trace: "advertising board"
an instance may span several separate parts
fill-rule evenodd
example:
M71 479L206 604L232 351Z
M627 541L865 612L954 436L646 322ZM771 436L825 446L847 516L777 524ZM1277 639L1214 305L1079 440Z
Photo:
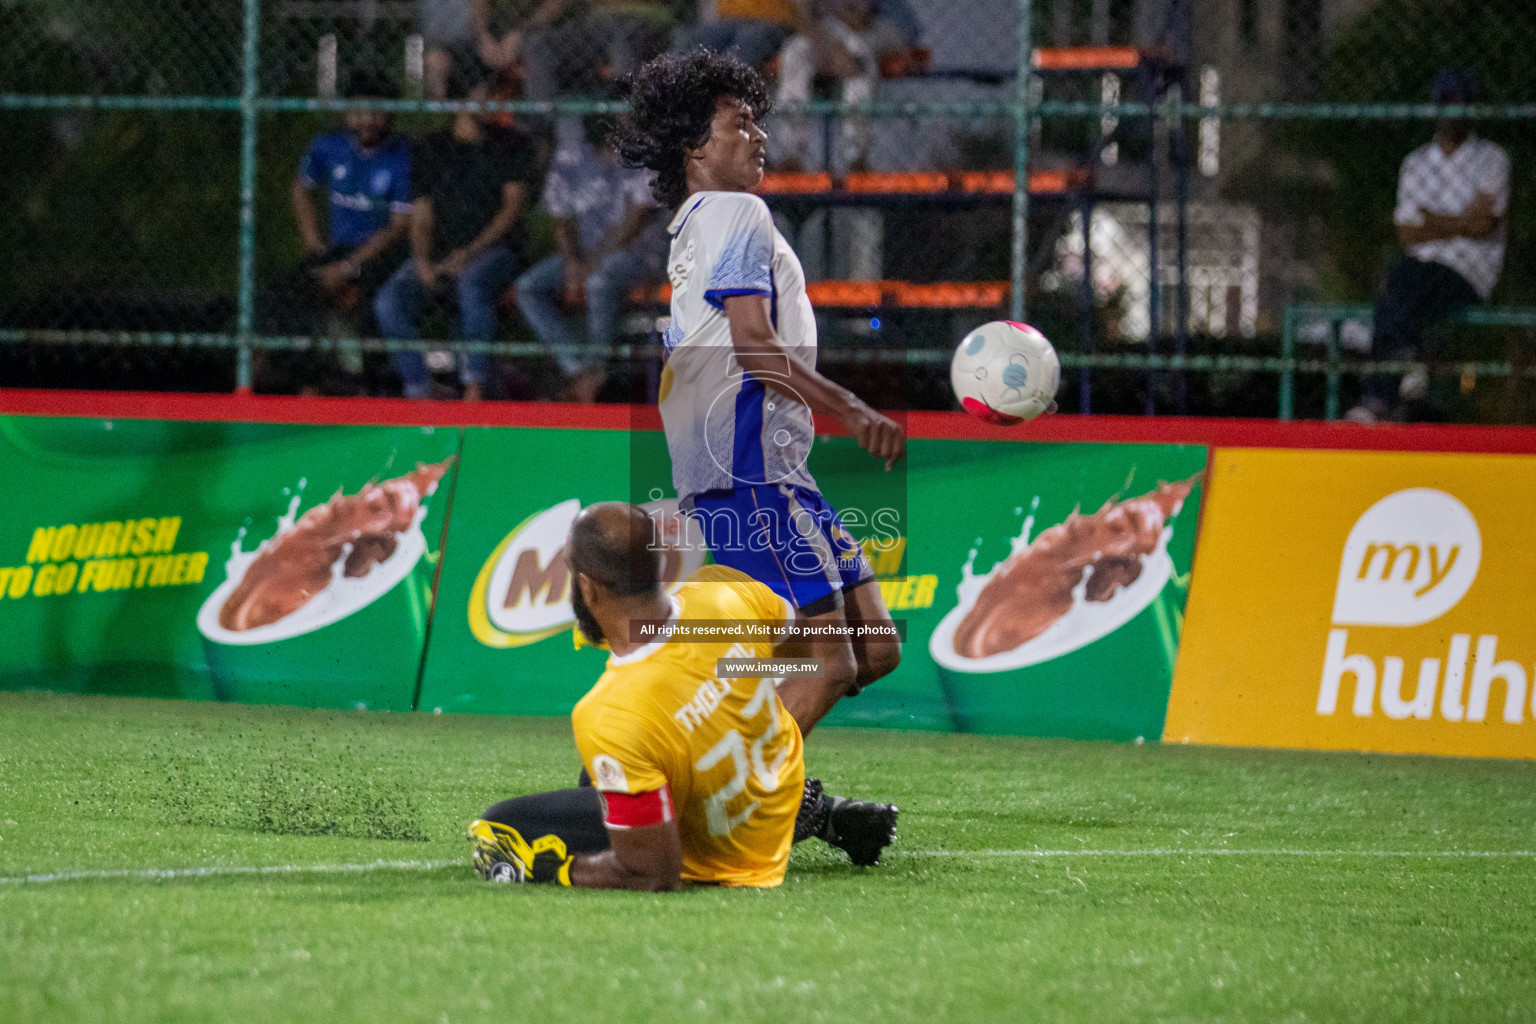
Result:
M1124 740L1159 737L1181 631L1207 451L1201 446L1086 444L975 443L932 440L912 443L910 573L934 575L932 607L907 612L910 636L900 673L922 673L936 682L954 728L977 732Z
M13 416L0 418L0 470L16 495L0 534L0 686L334 707L564 716L600 674L605 654L574 645L564 538L577 510L596 501L623 499L646 505L662 525L666 579L675 584L712 557L692 520L678 514L664 436L655 429L302 425ZM827 724L1119 739L1160 736L1182 621L1206 458L1204 446L913 439L905 461L891 473L848 438L820 436L809 466L871 562L882 596L906 636L901 667L831 713Z
M871 561L891 615L904 624L907 641L898 671L832 711L830 724L1133 739L1160 735L1177 647L1206 451L1199 446L1014 444L914 439L903 471L888 473L846 437L817 441L810 467ZM624 498L642 503L672 529L666 577L679 581L709 557L685 517L676 516L664 439L656 432L512 429L467 431L420 700L423 710L564 715L602 671L603 654L574 645L564 536L579 509L596 501Z
M1222 449L1217 451L1184 642L1171 699L1164 739L1199 743L1509 757L1536 757L1536 668L1536 556L1524 510L1536 499L1536 459L1523 456Z
M428 654L423 667L419 708L430 711L565 716L601 673L606 653L574 646L570 600L571 577L564 553L567 532L577 512L586 505L608 500L662 501L670 492L665 445L661 433L610 430L486 428L465 430L460 479L455 495Z
M432 586L460 431L413 427L335 427L0 416L0 470L10 494L0 536L0 686L337 707L411 708L425 637Z

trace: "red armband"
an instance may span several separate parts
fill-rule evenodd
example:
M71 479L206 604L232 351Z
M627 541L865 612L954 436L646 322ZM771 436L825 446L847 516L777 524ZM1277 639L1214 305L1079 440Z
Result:
M669 788L664 786L659 789L632 794L620 792L605 792L600 794L604 804L604 823L607 828L625 829L651 826L675 820Z

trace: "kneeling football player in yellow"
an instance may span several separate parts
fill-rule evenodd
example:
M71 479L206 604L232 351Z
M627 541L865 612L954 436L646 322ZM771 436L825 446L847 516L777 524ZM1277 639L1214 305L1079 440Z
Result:
M639 507L618 502L595 505L577 515L566 551L573 576L572 603L581 633L612 651L605 673L572 712L576 744L592 786L524 796L497 803L470 827L476 870L488 880L663 891L688 883L767 887L783 882L792 842L809 834L835 837L857 862L872 864L895 837L896 807L850 801L804 800L802 732L779 694L827 684L813 677L723 676L717 671L720 658L766 659L795 620L796 610L766 586L728 567L706 566L670 596L662 582L653 520ZM679 622L751 624L723 640L664 639Z

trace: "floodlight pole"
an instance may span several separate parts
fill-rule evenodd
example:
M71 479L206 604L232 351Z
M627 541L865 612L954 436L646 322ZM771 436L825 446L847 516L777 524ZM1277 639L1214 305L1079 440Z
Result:
M259 0L244 0L243 81L240 105L241 115L241 139L237 323L236 392L248 393L252 387L251 349L254 321L254 259L256 166L257 154Z
M1015 129L1014 152L1015 181L1012 214L1011 291L1010 318L1016 321L1024 321L1026 313L1025 291L1027 271L1028 161L1030 114L1029 86L1032 69L1031 27L1033 0L1017 0L1017 57L1014 108Z

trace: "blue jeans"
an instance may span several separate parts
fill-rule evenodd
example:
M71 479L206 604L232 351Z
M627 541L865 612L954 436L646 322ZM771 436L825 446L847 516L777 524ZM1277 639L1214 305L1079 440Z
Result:
M1425 351L1425 330L1457 310L1482 301L1473 286L1458 272L1443 264L1418 260L1404 254L1398 256L1389 269L1382 290L1375 303L1371 356L1373 360L1418 360L1432 354ZM1400 405L1400 376L1388 374L1371 374L1362 379L1362 395L1378 416Z
M554 255L540 262L519 277L516 284L519 307L528 323L568 376L576 374L592 361L579 359L571 350L579 344L558 305L565 286L565 267L560 255ZM628 249L607 255L588 276L585 283L588 328L586 341L592 346L604 349L611 347L628 292L648 277L649 261Z
M515 268L511 252L505 244L497 244L490 247L469 263L453 282L457 294L460 326L458 338L468 341L493 341L496 333L496 308L498 297L513 277ZM418 317L427 292L416 271L415 260L407 259L386 282L375 297L374 309L383 337L387 339L420 339ZM405 396L413 398L425 397L430 391L430 375L422 352L416 351L394 351L390 356L402 379ZM467 385L483 383L487 358L484 353L467 353L459 368L461 382Z

